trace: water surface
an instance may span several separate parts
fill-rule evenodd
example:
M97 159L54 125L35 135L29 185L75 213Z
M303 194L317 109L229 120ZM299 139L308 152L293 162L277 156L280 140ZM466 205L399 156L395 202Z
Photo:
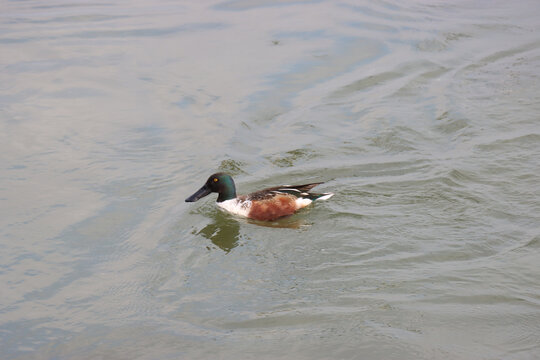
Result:
M0 348L3 359L211 359L533 359L540 353L540 11L539 2L323 1L13 1L0 1ZM241 194L274 185L327 181L316 190L336 192L333 198L280 221L264 224L238 219L215 208L213 195L191 205L183 201L217 170L232 173Z

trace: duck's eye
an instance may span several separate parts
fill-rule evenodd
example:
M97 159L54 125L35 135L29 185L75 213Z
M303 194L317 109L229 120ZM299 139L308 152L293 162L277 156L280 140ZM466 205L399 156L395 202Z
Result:
M218 182L220 180L218 178L214 178L213 180L214 182Z

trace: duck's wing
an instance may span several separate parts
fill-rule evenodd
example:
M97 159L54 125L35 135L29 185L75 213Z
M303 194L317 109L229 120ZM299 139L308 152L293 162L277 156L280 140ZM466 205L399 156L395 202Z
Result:
M302 197L309 198L313 197L316 198L320 196L319 194L308 193L311 189L318 185L323 184L323 182L316 183L312 183L301 185L283 185L275 187L264 189L247 195L248 200L264 200L269 199L279 194L287 194L292 195L296 197Z

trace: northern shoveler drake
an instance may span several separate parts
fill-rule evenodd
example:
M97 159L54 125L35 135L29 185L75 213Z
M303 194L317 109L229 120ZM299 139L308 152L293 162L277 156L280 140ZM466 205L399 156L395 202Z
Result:
M298 210L307 206L315 200L326 200L335 194L331 193L323 193L321 194L308 192L313 188L323 182L295 186L285 185L269 188L246 195L237 196L234 181L230 175L223 173L217 173L210 176L204 185L196 192L185 200L187 202L194 202L213 192L218 192L217 205L229 212L238 215L257 220L270 221L285 216L291 215Z

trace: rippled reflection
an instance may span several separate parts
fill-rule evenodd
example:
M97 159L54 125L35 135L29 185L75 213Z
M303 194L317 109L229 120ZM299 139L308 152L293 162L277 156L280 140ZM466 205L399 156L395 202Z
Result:
M240 239L240 224L229 216L222 214L218 210L213 217L213 222L207 225L199 231L198 230L197 235L201 235L210 240L215 245L227 253L237 246Z
M305 219L297 218L297 215L282 218L275 221L259 221L250 219L246 220L248 223L264 227L276 228L280 228L299 229L304 227L308 227L310 225Z
M210 240L215 245L227 253L238 246L242 237L241 232L241 226L247 226L254 225L262 227L288 229L297 229L308 228L311 224L304 218L297 214L292 216L284 217L274 221L261 221L242 218L227 214L217 209L203 215L208 216L213 221L195 233Z

